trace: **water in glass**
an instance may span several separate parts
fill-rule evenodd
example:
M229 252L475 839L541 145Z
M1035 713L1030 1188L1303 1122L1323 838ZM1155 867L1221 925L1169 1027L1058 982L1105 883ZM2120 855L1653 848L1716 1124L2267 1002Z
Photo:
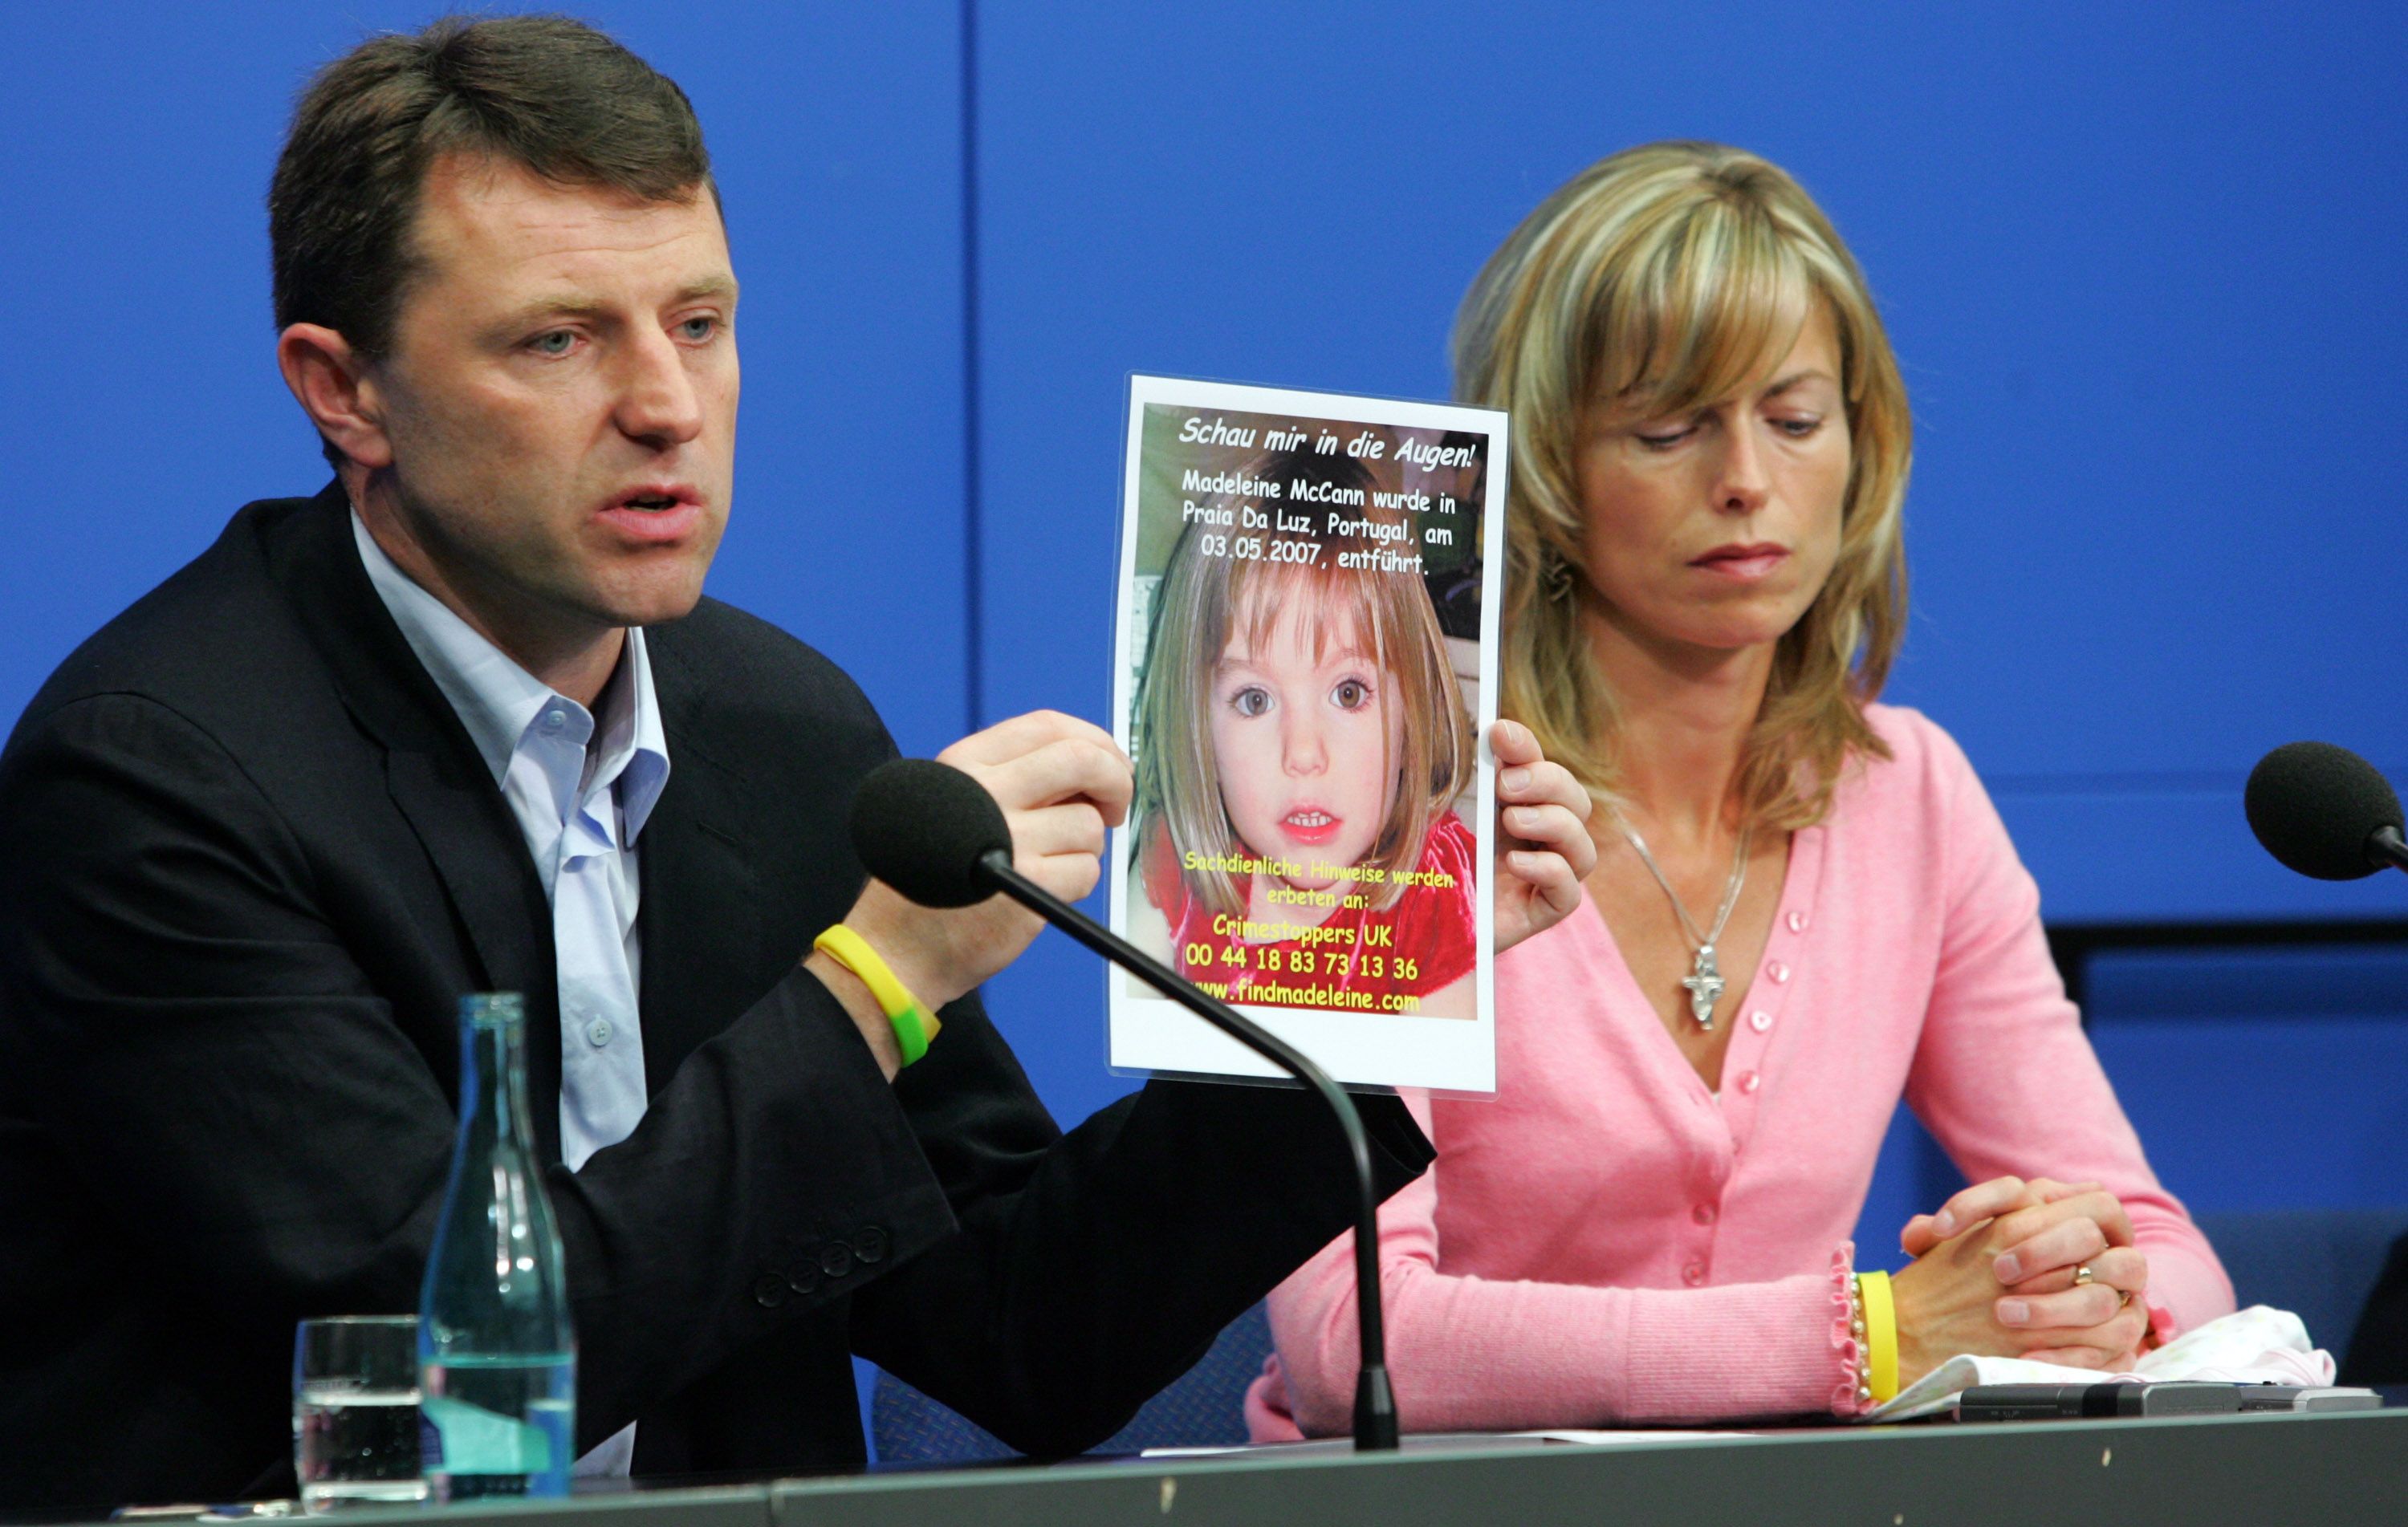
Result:
M317 1513L354 1505L413 1503L423 1499L416 1317L319 1318L299 1322L295 1341L293 1421L295 1468L304 1509Z
M306 1386L294 1404L295 1462L303 1507L313 1514L351 1505L417 1503L427 1491L421 1475L420 1393L416 1388L395 1391L366 1391L344 1385Z

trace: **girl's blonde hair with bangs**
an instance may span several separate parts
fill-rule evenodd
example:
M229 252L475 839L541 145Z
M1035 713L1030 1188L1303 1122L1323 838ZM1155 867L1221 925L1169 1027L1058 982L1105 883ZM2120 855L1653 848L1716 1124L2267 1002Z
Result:
M1765 700L1747 742L1738 784L1745 820L1771 830L1809 826L1823 819L1850 752L1890 756L1862 712L1884 684L1902 637L1907 599L1900 516L1911 460L1911 420L1898 366L1861 271L1828 220L1792 177L1757 155L1717 145L1671 141L1632 149L1601 160L1550 195L1491 257L1466 296L1453 338L1456 392L1463 402L1509 411L1512 421L1500 708L1533 730L1547 757L1567 766L1604 806L1617 806L1616 700L1589 659L1579 609L1586 575L1576 461L1583 417L1600 405L1635 419L1686 412L1727 398L1789 345L1819 304L1836 325L1852 453L1838 562L1809 610L1778 642Z

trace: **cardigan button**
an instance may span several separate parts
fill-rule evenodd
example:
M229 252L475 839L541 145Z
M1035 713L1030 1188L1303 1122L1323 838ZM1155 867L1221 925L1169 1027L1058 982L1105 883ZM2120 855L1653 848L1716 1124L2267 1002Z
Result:
M1694 1206L1692 1215L1694 1222L1700 1226L1711 1226L1716 1218L1715 1210L1713 1205L1701 1203Z
M1800 934L1805 932L1809 924L1809 920L1805 912L1793 910L1786 915L1786 925L1792 933Z
M1770 962L1768 967L1769 973L1776 983L1785 983L1790 978L1790 969L1783 963L1778 961Z
M1706 1277L1706 1269L1702 1263L1694 1262L1684 1267L1682 1275L1684 1282L1690 1286L1695 1287L1702 1285Z
M1749 1021L1751 1028L1759 1034L1769 1031L1772 1024L1772 1019L1769 1012L1758 1010L1751 1015Z
M1740 1076L1739 1082L1741 1090L1743 1093L1752 1095L1757 1092L1761 1085L1761 1077L1757 1072L1748 1071Z

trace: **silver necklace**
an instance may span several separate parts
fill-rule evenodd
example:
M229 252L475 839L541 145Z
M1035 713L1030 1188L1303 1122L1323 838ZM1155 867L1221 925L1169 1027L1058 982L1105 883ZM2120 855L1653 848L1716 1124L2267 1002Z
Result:
M1714 1006L1727 986L1718 968L1716 948L1745 880L1751 826L1743 826L1739 837L1735 860L1711 930L1701 933L1639 834L1625 822L1619 827L1671 903L1686 939L1696 947L1692 974L1680 982L1689 992L1692 1016L1701 1031L1713 1031Z

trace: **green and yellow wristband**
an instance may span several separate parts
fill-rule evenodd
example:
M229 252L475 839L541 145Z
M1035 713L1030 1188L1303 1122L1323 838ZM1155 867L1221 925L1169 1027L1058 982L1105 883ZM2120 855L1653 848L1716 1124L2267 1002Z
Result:
M900 981L868 943L841 922L828 928L814 940L814 947L855 976L867 988L893 1027L905 1067L922 1059L941 1028L937 1017Z

